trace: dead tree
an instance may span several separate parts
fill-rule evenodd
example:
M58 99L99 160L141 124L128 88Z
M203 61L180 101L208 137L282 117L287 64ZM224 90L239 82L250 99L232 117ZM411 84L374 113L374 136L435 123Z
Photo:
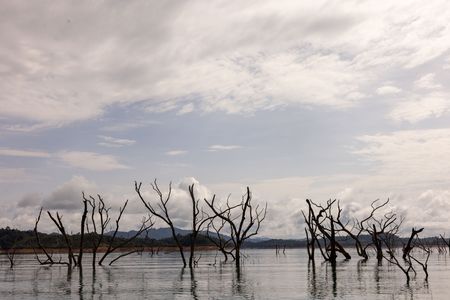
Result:
M371 203L371 210L368 216L360 220L354 219L352 228L348 228L349 222L344 224L341 218L342 214L342 209L338 200L337 205L337 216L335 219L336 224L339 226L340 230L346 233L349 237L353 239L355 243L355 247L359 256L366 260L368 259L367 248L371 245L369 244L363 245L360 238L363 232L367 231L367 222L373 217L377 210L378 210L387 204L389 200L381 204L377 204L378 200L376 200Z
M14 266L16 261L16 249L14 245L12 248L7 250L6 254L8 259L10 263L10 269L13 269Z
M407 257L413 248L414 247L412 244L412 243L414 239L418 234L424 230L424 228L421 228L417 230L414 229L416 228L412 228L411 234L406 245L403 248L403 259L406 260L407 258Z
M187 265L182 245L175 231L175 227L169 215L167 204L170 200L172 188L171 187L171 183L169 184L169 188L166 196L164 196L157 183L156 178L152 184L151 183L152 188L157 195L159 201L158 206L159 210L155 209L155 208L150 202L145 200L141 192L142 181L138 184L135 180L135 190L143 204L147 208L150 213L160 219L164 222L171 228L172 236L179 250L182 261L184 268Z
M446 240L444 236L440 235L440 237L441 239L448 248L450 254L450 239Z
M92 268L95 270L97 262L96 258L98 249L102 243L104 239L104 235L108 225L110 223L111 219L109 215L110 207L106 208L103 198L99 195L97 195L98 203L94 197L90 196L88 200L83 193L83 199L89 204L90 208L90 220L93 232L92 233ZM90 232L89 227L87 222L87 231ZM98 215L99 221L96 220L96 215Z
M386 242L386 240L380 240L384 245L387 249L387 254L389 254L389 256L385 255L382 251L381 254L381 258L386 260L390 263L398 267L404 274L406 278L407 284L409 284L410 280L410 273L411 271L415 272L415 271L412 264L410 255L407 256L407 260L402 262L398 260L395 254L394 247L392 243Z
M412 255L410 251L406 256L413 260L422 267L422 269L425 275L425 281L428 281L429 274L428 271L428 264L429 258L431 254L431 247L424 244L417 236L417 240L416 238L417 243L417 247L423 251L426 255L426 257L424 261L423 262L418 259Z
M211 219L207 227L207 232L206 230L208 240L214 244L224 256L224 262L228 261L228 255L232 256L233 260L235 259L233 252L233 249L230 249L232 242L232 238L227 238L220 232L224 232L224 228L227 223L224 219L220 218L219 218ZM219 223L218 225L215 223L217 219ZM210 234L213 232L213 235Z
M328 200L326 206L319 205L315 203L311 200L307 199L306 201L308 205L313 212L312 216L314 222L322 236L327 254L322 256L326 259L333 263L336 262L337 252L341 253L346 259L350 259L352 257L337 240L335 235L341 230L335 228L335 218L333 215L333 206L337 200ZM319 211L316 215L312 207L316 207ZM327 228L325 224L330 225Z
M82 261L84 246L84 237L86 222L87 215L88 211L87 204L87 199L85 199L84 194L83 192L83 211L81 220L80 231L80 239L79 250L78 259L77 263L80 268L82 267Z
M316 215L311 201L307 199L306 201L308 205L308 218L306 218L306 214L302 211L304 218L309 230L310 236L308 236L308 232L305 228L307 238L309 259L314 260L315 245L318 247L323 258L327 261L329 260L329 255L327 251L322 248L324 247L326 250L327 243L326 238L320 235L320 232L318 232L318 227L316 223ZM323 240L322 244L319 238ZM322 246L323 243L323 247Z
M230 227L231 232L231 236L235 257L236 266L239 267L241 262L241 249L244 241L257 234L264 219L265 219L267 210L267 202L264 208L260 208L259 205L252 207L252 195L248 186L247 189L246 194L243 195L241 203L231 207L227 198L226 209L220 209L215 206L215 197L213 197L211 201L205 200L206 204L211 208L215 216L227 222ZM235 209L239 211L238 213L234 214Z
M41 216L43 208L41 207L37 218L36 219L34 228L34 232L36 240L36 242L40 250L45 254L46 258L46 260L45 261L41 261L39 258L35 250L36 257L39 263L42 264L51 264L49 265L56 263L48 252L43 246L40 240L40 238L38 230L38 224L40 221Z
M384 244L389 244L389 249L393 251L395 250L392 244L395 242L395 238L404 219L403 217L399 217L395 212L389 212L379 217L374 214L367 220L367 224L364 230L371 236L372 244L376 251L376 256L378 261L382 261L383 257L382 249ZM388 200L379 205L376 204L378 200L375 201L371 204L372 208L372 212L381 208L385 206L389 203L389 198Z
M306 216L305 212L302 210L301 212L304 218L305 224L306 222L307 227L305 227L305 231L307 242L307 248L308 256L309 260L314 260L315 254L315 247L316 243L321 247L317 240L317 226L314 221L314 212L310 204L308 204L308 216ZM278 250L277 248L277 252L278 254Z
M190 237L190 248L189 267L192 268L195 264L195 260L194 255L196 242L199 232L203 229L206 222L210 221L213 217L208 215L202 210L200 210L199 205L200 200L195 198L194 189L194 184L189 186L189 194L191 199L192 205L192 231Z
M62 222L62 216L58 214L60 213L56 211L56 218L52 215L50 211L47 211L47 213L51 219L57 227L65 241L68 251L68 263L71 267L72 266L72 262L76 267L77 264L70 239L66 232L65 228Z
M145 232L154 225L152 221L151 217L143 219L140 227L133 236L125 239L121 242L114 246L116 240L117 234L119 230L120 226L120 221L128 203L128 200L126 200L123 207L119 208L119 214L115 222L115 229L112 236L109 240L108 247L98 263L98 265L102 265L105 258L118 249L125 246L135 239L144 232ZM133 253L137 251L133 250L124 255L119 256L122 257Z

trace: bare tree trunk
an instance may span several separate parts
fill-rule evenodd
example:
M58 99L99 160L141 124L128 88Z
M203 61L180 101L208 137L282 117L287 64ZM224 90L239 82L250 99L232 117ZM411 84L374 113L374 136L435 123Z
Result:
M170 227L172 234L172 236L179 250L183 265L185 268L187 265L186 260L182 246L175 231L174 225L169 215L167 204L170 199L171 195L172 188L171 187L171 182L169 185L169 190L165 198L157 183L156 178L152 184L153 191L157 193L159 200L158 207L161 209L157 211L151 203L146 201L143 197L141 190L142 183L135 182L135 190L143 204L149 211L153 215L157 217L166 223Z
M50 212L51 211L47 211L48 214L51 219L55 224L62 235L65 241L66 245L68 249L68 261L70 266L72 266L72 262L75 266L77 265L77 261L75 258L70 240L68 236L62 223L62 218L57 211L56 216L56 220L53 216Z
M47 260L43 262L40 261L36 253L36 258L37 258L40 264L53 264L54 262L51 255L48 253L41 243L38 230L38 224L40 220L43 208L41 206L39 213L39 214L35 222L34 231L35 236L36 240L38 246L46 256L47 258Z
M88 201L84 200L83 201L84 208L81 221L80 238L79 252L78 257L78 261L77 263L80 268L82 268L82 261L84 246L84 238L85 226L87 214L87 202Z
M336 251L336 241L334 224L332 215L331 217L330 215L330 226L331 230L330 247L330 251L329 260L333 263L337 262L336 261L337 256Z
M423 228L416 230L413 228L412 227L412 231L407 243L407 244L403 249L403 256L402 256L405 261L407 258L407 257L413 248L412 243L413 240L416 235L424 230L424 228Z
M249 186L247 188L247 192L242 196L242 200L240 204L233 206L229 206L228 199L226 204L227 208L220 210L215 207L215 195L210 202L205 199L206 204L210 207L216 217L221 219L229 224L231 231L231 239L234 246L235 260L236 266L239 267L241 262L241 247L244 241L257 234L260 228L262 221L265 219L267 210L267 202L264 208L259 208L258 204L254 209L251 202L252 196ZM234 209L240 210L238 214L233 216Z
M101 258L98 263L98 265L102 265L102 264L106 257L118 249L125 246L126 245L136 238L151 227L153 226L153 221L152 223L151 218L145 219L142 222L141 226L133 236L125 240L117 246L113 246L116 237L119 230L120 225L120 221L124 211L128 203L128 200L126 200L123 206L119 210L119 215L116 220L116 226L113 235L109 241L108 247L107 249ZM149 226L147 223L150 222Z

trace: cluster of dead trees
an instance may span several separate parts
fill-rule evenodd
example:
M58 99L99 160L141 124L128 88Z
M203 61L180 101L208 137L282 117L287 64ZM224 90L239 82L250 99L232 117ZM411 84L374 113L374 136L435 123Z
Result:
M123 239L118 243L116 238L120 227L120 222L127 206L128 200L119 209L114 219L111 209L100 195L95 196L86 196L83 192L82 197L83 210L81 216L78 242L75 246L65 227L62 215L58 212L46 211L47 215L56 227L63 238L65 244L64 248L67 253L66 260L59 256L55 258L52 252L41 243L38 225L43 213L42 207L35 222L34 233L38 249L35 249L35 257L40 264L45 265L63 264L82 268L83 254L87 252L92 253L91 258L92 269L95 269L96 265L103 265L108 257L113 253L127 246L130 242L147 233L154 224L153 219L159 219L171 229L173 239L178 249L183 266L192 268L196 266L200 258L195 256L197 238L200 233L210 240L224 256L226 262L230 256L238 267L242 259L241 251L244 241L257 234L266 215L267 204L263 207L254 204L251 191L248 187L240 202L235 204L230 204L230 196L223 205L218 205L215 194L209 199L199 199L195 194L194 184L189 186L189 196L192 207L192 218L190 240L189 259L186 259L185 250L176 232L171 213L175 207L169 209L172 192L171 183L165 193L161 189L155 179L150 185L155 195L154 199L145 199L142 190L142 183L135 182L135 190L142 203L148 212L148 217L143 218L136 233L127 239ZM126 256L144 249L134 249L119 255L108 261L109 265ZM88 241L85 236L89 236Z
M102 265L107 257L114 252L126 246L132 241L152 227L153 223L151 216L147 217L142 220L139 228L133 236L126 239L122 239L120 243L116 243L116 239L120 226L120 222L128 204L128 199L119 210L117 216L112 225L111 207L107 207L103 198L98 194L96 198L92 196L86 196L83 192L82 197L83 209L80 224L79 242L78 245L73 245L71 237L67 232L62 220L62 215L58 212L47 211L48 216L57 228L63 238L65 243L64 248L67 252L67 260L61 258L55 259L53 253L46 249L41 242L40 235L38 231L38 225L41 219L42 213L42 207L35 222L34 232L39 252L43 254L44 258L41 257L35 249L35 256L38 262L43 265L47 265L62 264L70 266L77 266L82 268L83 255L86 250L92 253L92 268L95 269L96 265ZM133 250L122 254L115 258L109 261L109 266L120 258L138 251L140 249L133 249ZM103 248L99 259L97 255L100 247ZM110 228L112 233L107 239L106 235ZM87 233L89 236L89 242L85 238Z
M335 264L339 253L346 259L351 259L351 255L342 245L343 239L352 240L358 256L365 260L369 259L369 251L374 251L376 259L380 263L385 260L399 268L405 275L408 283L412 274L416 274L415 267L420 266L425 274L425 279L428 278L427 263L432 250L431 246L424 244L418 235L425 229L412 228L410 236L406 243L400 245L398 235L404 218L392 211L386 211L389 203L389 199L383 202L376 200L371 203L371 208L366 216L360 219L355 218L351 220L344 216L339 200L328 200L324 205L316 203L311 200L306 200L308 207L307 211L302 211L306 225L305 230L307 242L308 259L314 261L317 248L325 261ZM425 254L421 259L413 255L414 250L418 250ZM401 258L398 256L401 248Z
M249 238L258 234L261 224L266 217L267 207L267 203L263 208L258 205L254 205L251 191L248 186L240 202L236 204L230 204L230 195L222 206L216 202L216 195L202 201L195 195L194 188L194 184L189 186L189 192L192 208L192 227L190 247L189 264L190 268L195 267L198 261L195 257L195 247L197 238L200 232L206 232L207 237L221 252L224 256L226 262L230 255L238 268L242 261L241 251L243 243ZM172 236L176 243L182 260L183 266L187 266L184 250L175 232L174 224L170 216L168 206L172 190L171 183L165 195L161 190L156 180L150 185L157 196L156 204L145 199L141 191L142 187L142 183L135 182L135 189L141 201L150 213L161 220L168 225L172 232Z

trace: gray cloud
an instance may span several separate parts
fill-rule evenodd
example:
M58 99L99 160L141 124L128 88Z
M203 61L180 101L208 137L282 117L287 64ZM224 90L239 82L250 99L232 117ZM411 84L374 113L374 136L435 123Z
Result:
M136 141L135 140L127 139L116 138L109 136L100 135L98 136L102 141L96 144L107 147L114 147L112 148L119 147L130 146L136 143Z
M328 2L311 4L300 2L286 2L281 5L265 1L241 3L227 2L206 4L201 1L179 2L88 3L46 5L17 1L3 5L0 27L3 47L0 51L0 87L3 91L1 116L13 122L8 128L47 128L99 117L110 106L144 102L151 112L174 110L181 114L197 110L205 112L224 111L228 113L244 113L290 106L317 107L323 106L338 109L347 109L361 103L371 92L370 87L382 81L393 70L403 70L406 80L413 80L409 70L442 56L448 49L449 26L447 21L449 12L444 2L437 1L424 5L420 2L401 1L391 4L370 1L364 4L351 2L341 3Z
M86 192L87 194L92 193L92 190L96 188L95 184L89 182L86 178L79 176L75 176L70 180L63 184L53 191L49 196L45 197L42 202L42 206L46 209L51 210L67 210L71 211L76 210L81 210L82 202L82 191Z
M20 208L31 207L35 207L41 205L42 201L42 195L38 193L31 193L23 196L21 200L17 203L17 206Z

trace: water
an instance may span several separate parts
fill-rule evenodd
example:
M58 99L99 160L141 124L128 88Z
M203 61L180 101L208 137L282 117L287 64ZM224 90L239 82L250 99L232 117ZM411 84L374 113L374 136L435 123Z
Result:
M450 269L450 258L444 255L432 254L429 263L429 280L425 283L422 271L417 267L417 277L407 285L403 273L384 261L382 266L378 266L373 258L364 263L356 257L348 261L339 261L334 270L330 264L321 262L319 258L314 265L309 263L304 249L290 249L284 254L276 256L274 250L246 250L247 257L239 272L232 263L219 265L221 256L217 256L217 264L214 265L216 252L202 252L198 267L192 271L181 268L177 253L162 253L152 256L146 253L141 255L135 254L121 259L113 266L98 267L95 274L87 264L81 273L75 267L72 271L65 266L39 266L32 255L17 255L17 265L11 270L5 257L0 258L0 299L186 299L449 299ZM89 255L85 254L85 261L89 260Z

